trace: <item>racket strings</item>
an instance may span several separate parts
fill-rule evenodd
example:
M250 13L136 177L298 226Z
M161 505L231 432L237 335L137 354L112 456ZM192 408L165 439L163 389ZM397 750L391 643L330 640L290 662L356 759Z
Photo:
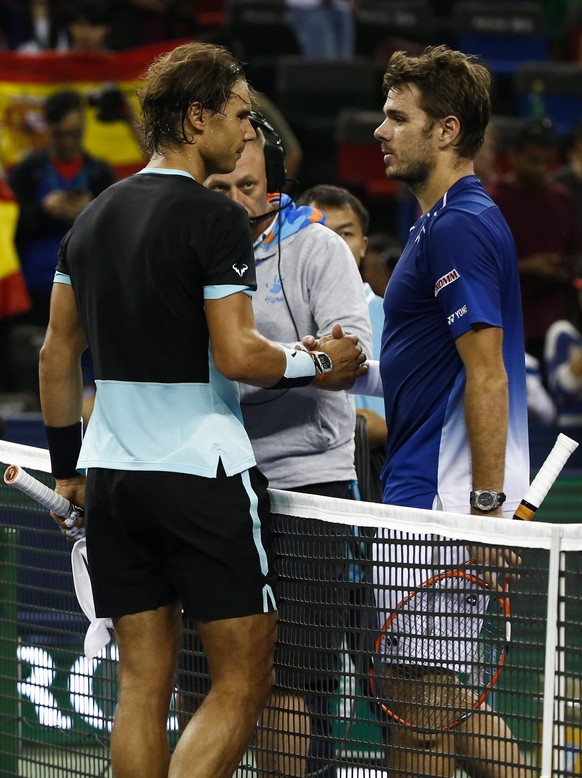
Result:
M438 731L454 727L480 706L496 682L504 662L509 637L507 595L493 596L483 580L471 572L453 570L429 578L421 587L405 596L390 615L376 644L373 687L386 713L398 722L419 730Z

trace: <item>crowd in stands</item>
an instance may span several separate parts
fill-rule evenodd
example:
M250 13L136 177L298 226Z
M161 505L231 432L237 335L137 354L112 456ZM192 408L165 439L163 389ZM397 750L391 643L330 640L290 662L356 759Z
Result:
M268 192L256 189L267 159L262 145L247 144L243 168L208 185L244 205L251 220L262 300L255 296L255 316L262 333L287 343L299 339L311 323L321 336L334 321L363 322L360 336L370 356L378 359L383 323L383 297L419 208L404 185L387 186L379 145L372 132L382 119L382 72L390 53L400 48L418 52L428 43L455 43L454 3L426 1L427 14L436 20L430 35L424 27L370 33L375 19L390 20L390 9L408 5L385 0L272 0L273 40L282 42L281 19L291 45L280 55L267 50L268 36L254 34L255 53L238 26L243 1L155 0L0 0L0 55L18 76L3 90L0 72L0 202L10 202L14 218L0 222L0 252L10 243L17 253L28 298L17 307L0 307L0 370L0 421L3 413L2 397L21 393L30 409L38 410L37 356L49 319L50 296L60 242L82 209L112 183L145 164L132 77L111 78L111 62L121 54L152 46L150 57L181 40L195 38L223 43L248 63L248 73L257 90L256 108L275 132L266 137L276 156L284 149L286 178ZM582 427L582 101L579 117L573 103L567 132L554 119L543 83L538 79L527 110L520 110L511 72L500 69L496 77L493 119L475 165L476 174L500 208L514 236L518 255L525 333L528 406L531 424ZM307 387L295 396L248 388L241 391L243 417L261 467L273 487L346 498L360 477L351 431L363 419L376 488L361 492L360 497L382 501L377 488L389 434L382 401L336 395L316 399ZM2 139L11 105L22 97L14 90L33 63L54 55L71 64L68 77L41 84L33 111L24 94L26 126L17 155ZM577 55L573 24L582 3L556 0L537 4L545 26L548 60L577 68L582 96L582 49ZM340 173L338 125L342 108L359 110L369 118L370 130L364 144L374 149L377 170L368 178L345 178ZM313 742L302 757L307 761L333 758L332 734L318 729L326 704L317 688L281 703L282 710L303 711ZM285 59L310 63L312 83L322 74L322 85L297 105L284 101L276 67ZM354 90L343 93L336 73L324 80L323 63L355 65L371 76L372 90L354 106ZM85 387L84 420L90 419L94 392L91 358L87 351L82 369ZM134 170L123 167L114 151L120 131L133 150ZM322 469L320 439L340 438L348 431L337 459L323 446L329 475ZM106 72L102 80L84 77L83 59ZM98 155L88 141L90 125L104 140ZM265 220L277 189L278 219ZM309 397L315 408L312 428L304 424ZM345 153L355 153L357 169L362 146L346 143ZM272 306L277 298L288 309L283 317ZM289 429L298 431L294 459ZM322 664L326 674L334 679L338 668ZM0 299L2 294L4 256L0 255ZM311 484L313 472L323 472L322 483ZM423 3L410 3L412 17ZM285 722L285 731L294 732L292 722ZM324 778L337 778L330 768Z
M288 180L284 190L294 198L320 184L346 187L370 213L367 244L359 260L360 273L371 294L382 297L410 227L418 215L414 201L403 186L387 188L378 152L376 181L345 180L339 172L338 113L323 114L330 87L322 77L321 95L306 97L303 117L286 109L277 82L278 62L287 58L313 61L313 79L317 79L324 61L373 64L377 86L375 103L343 106L370 114L369 146L379 146L372 136L374 115L380 120L382 71L389 53L400 47L415 52L432 43L456 44L462 2L411 3L409 16L422 11L414 26L403 28L397 0L276 0L255 4L271 12L272 38L281 54L268 49L269 36L256 34L253 48L245 34L243 12L250 0L27 0L0 0L0 57L13 58L14 73L23 72L34 59L56 51L60 57L108 57L158 43L161 51L174 41L196 38L225 44L246 62L260 111L274 127L285 148ZM581 97L572 96L570 127L555 120L541 80L535 82L528 109L520 108L513 73L501 68L495 74L494 117L483 148L476 161L476 172L508 221L516 242L520 265L532 419L565 425L582 424L582 109ZM12 197L20 209L16 224L6 221L1 228L16 245L30 300L29 310L0 320L0 393L36 393L36 356L48 318L48 300L58 244L79 211L112 181L128 173L111 158L100 159L84 145L87 107L97 106L97 120L107 132L112 120L126 124L139 162L141 143L135 100L109 77L89 89L72 71L69 80L43 86L43 106L34 114L37 132L26 135L18 159L5 157L0 135L0 164L3 168L2 200ZM536 7L547 45L547 63L573 68L582 96L582 2L570 0L521 4L515 0L513 9ZM0 133L6 132L10 101L18 99L12 87L0 96ZM488 2L488 14L498 6L506 14L509 3ZM23 352L31 352L27 370L19 370ZM87 362L87 384L91 384L91 366Z

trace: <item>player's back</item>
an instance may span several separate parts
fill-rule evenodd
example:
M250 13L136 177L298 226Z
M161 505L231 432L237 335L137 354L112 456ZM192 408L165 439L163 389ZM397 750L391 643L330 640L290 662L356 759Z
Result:
M185 173L140 173L114 186L96 200L82 214L63 243L58 270L69 275L94 361L97 387L95 406L79 460L83 466L138 470L156 469L214 477L220 459L228 475L254 465L253 450L241 423L237 385L220 374L213 364L204 307L205 294L215 298L254 288L254 270L248 220L242 208L221 195L206 190Z
M183 382L208 380L208 335L203 304L204 287L215 246L224 241L225 227L240 208L196 183L190 176L160 174L138 174L116 184L100 196L81 215L71 233L66 250L66 260L82 318L94 356L96 377L111 380Z

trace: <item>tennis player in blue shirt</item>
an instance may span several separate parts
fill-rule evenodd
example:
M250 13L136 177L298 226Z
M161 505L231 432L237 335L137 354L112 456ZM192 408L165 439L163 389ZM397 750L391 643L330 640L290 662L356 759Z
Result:
M422 210L388 286L384 303L385 318L380 365L389 431L387 462L383 475L385 503L502 516L504 507L511 516L525 491L529 475L524 345L517 259L513 238L502 216L473 173L473 158L481 145L490 115L490 76L487 70L461 53L436 46L417 58L398 53L391 58L384 79L385 119L374 135L381 143L387 177L408 183ZM455 764L455 736L444 735L423 740L426 753L418 757L418 734L398 727L404 745L415 745L415 752L399 752L395 758L406 771L432 766L422 774L453 776ZM520 759L516 748L500 745L499 768L505 776ZM503 724L489 712L470 722L474 730L480 718L484 736ZM495 559L495 564L516 564L509 551L504 559Z
M381 145L387 177L408 183L422 210L388 284L384 301L385 320L380 359L353 388L358 393L384 393L388 434L387 463L383 472L383 500L388 504L496 516L512 515L526 489L529 474L524 342L517 259L513 238L501 214L473 173L473 158L481 146L490 115L490 73L463 53L438 45L415 57L398 51L391 57L384 77L385 119L374 133ZM461 752L471 773L496 778L523 778L528 772L509 729L498 715L484 706L455 731L433 735L403 727L394 728L390 767L396 775L454 776L457 752ZM387 616L405 594L430 575L427 568L466 562L472 556L479 563L504 568L520 563L510 550L452 548L438 557L427 536L415 536L416 546L395 541L378 544L375 574L379 610ZM431 654L415 659L395 648L385 662L394 666L407 666L418 681L416 705L429 707L434 697L427 693L447 671L447 663Z

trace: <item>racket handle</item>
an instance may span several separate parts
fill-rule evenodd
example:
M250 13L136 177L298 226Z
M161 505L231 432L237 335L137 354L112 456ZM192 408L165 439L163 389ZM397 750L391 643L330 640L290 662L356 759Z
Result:
M15 487L49 510L64 519L64 523L68 529L66 534L70 537L82 537L85 533L83 528L74 526L81 511L64 497L16 465L9 465L4 474L4 481L7 485Z
M525 520L530 520L542 503L551 487L560 473L568 459L579 444L564 434L560 433L552 449L528 489L516 511L513 518Z

